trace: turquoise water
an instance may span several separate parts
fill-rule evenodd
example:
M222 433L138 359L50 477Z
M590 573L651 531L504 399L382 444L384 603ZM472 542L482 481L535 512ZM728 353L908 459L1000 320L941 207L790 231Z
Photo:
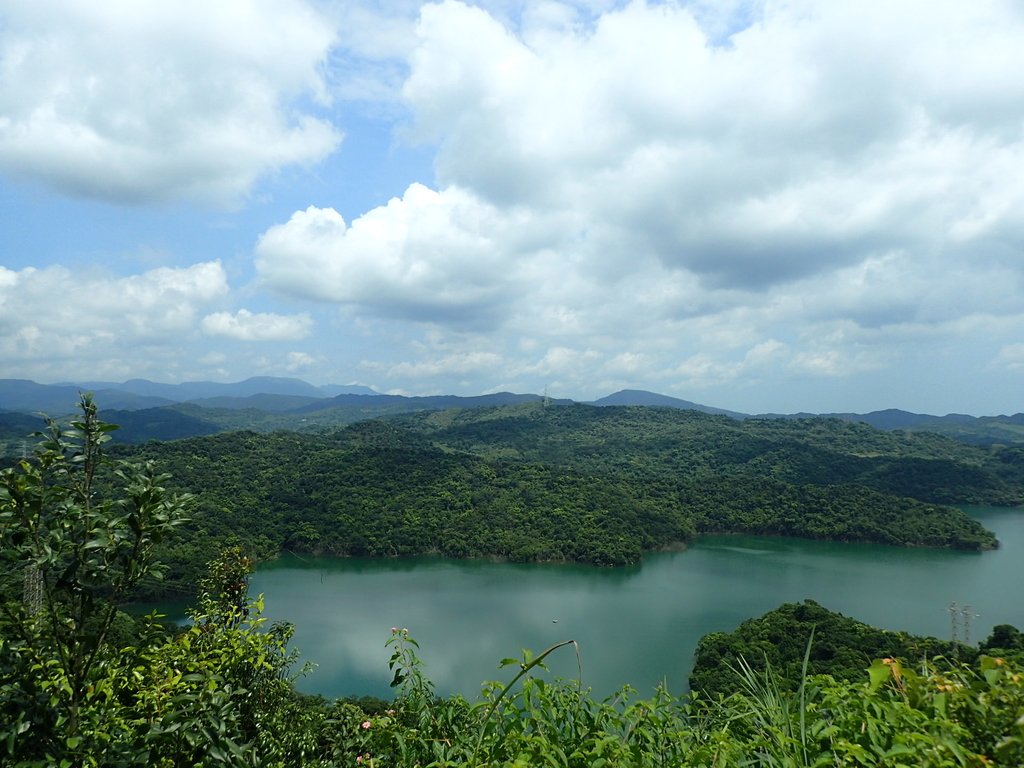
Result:
M703 536L689 551L649 554L639 566L619 570L560 564L515 564L435 559L381 560L286 557L262 568L252 577L251 592L265 594L266 616L296 624L294 644L317 668L297 684L301 690L332 696L355 694L389 695L386 640L392 626L405 627L420 643L427 674L440 694L460 693L474 699L483 680L511 677L497 667L500 659L569 639L578 640L585 685L604 696L627 682L646 696L663 679L674 692L684 691L695 644L708 631L730 631L745 619L765 613L784 602L812 598L826 607L881 627L949 638L951 601L972 606L971 641L984 638L996 623L1024 627L1024 510L976 508L969 511L1000 538L1001 549L983 554L743 536ZM577 659L569 648L552 655L552 675L577 676Z

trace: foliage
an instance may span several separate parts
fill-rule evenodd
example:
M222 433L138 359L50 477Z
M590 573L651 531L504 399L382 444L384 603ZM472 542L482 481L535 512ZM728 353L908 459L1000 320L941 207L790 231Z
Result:
M23 594L7 583L0 616L0 751L4 765L136 765L156 759L160 765L198 765L213 759L243 766L298 755L308 746L292 723L302 722L303 707L285 673L294 658L286 649L292 629L280 625L262 632L259 602L249 605L244 582L252 561L229 549L213 565L190 628L171 636L153 617L134 622L116 609L138 582L161 576L163 568L154 558L155 546L181 523L189 498L168 493L162 485L168 479L148 463L109 462L102 453L112 426L100 420L91 397L82 396L79 416L67 430L52 422L33 456L0 473L0 553L7 568L23 578Z
M154 547L180 523L187 497L167 494L161 484L167 479L149 463L104 465L102 447L115 427L100 420L91 397L83 396L80 403L81 416L65 431L54 421L31 459L22 459L17 466L0 472L0 545L5 563L22 574L25 586L24 601L3 600L6 663L41 677L27 694L29 710L48 698L49 715L34 722L20 721L14 729L44 729L36 742L47 749L61 739L72 745L82 740L83 721L105 673L107 638L117 614L117 605L142 578L158 578L163 571L153 558ZM122 492L117 499L98 499L96 492L99 474L109 469Z
M155 616L141 623L142 631L128 646L101 645L84 694L78 702L75 729L60 698L71 682L45 644L0 638L0 693L6 725L0 726L0 761L5 765L135 765L154 763L159 766L202 765L302 765L325 749L319 732L328 716L321 702L297 695L289 672L296 655L287 648L293 630L287 625L264 626L261 601L221 599L232 590L222 587L213 593L203 592L198 603L214 611L194 610L189 627L169 637L154 624ZM208 584L215 583L225 564L238 553L228 552L212 568ZM245 562L235 562L229 570L238 573Z
M596 700L576 681L547 682L529 674L537 659L527 654L509 684L486 683L480 702L472 706L459 696L443 699L421 695L431 687L424 681L400 686L398 698L384 711L367 712L348 701L328 702L296 696L281 671L281 637L240 628L219 630L209 636L197 623L169 644L157 645L125 664L103 717L117 728L95 729L106 738L85 738L74 757L84 765L128 765L154 761L157 765L396 766L700 766L1014 766L1024 759L1024 675L1002 659L983 657L977 672L965 667L916 671L891 658L876 660L856 682L838 681L827 675L804 675L794 693L770 666L759 672L743 666L734 680L735 691L724 698L675 697L659 689L651 699L639 699L627 688L604 700ZM402 638L401 664L419 670L414 641L398 629L391 639ZM50 764L75 764L60 753L49 753Z
M493 461L436 447L415 435L379 422L356 425L332 436L239 433L139 447L129 455L160 462L174 473L179 489L204 489L185 534L164 550L176 587L195 583L201 563L209 561L222 546L236 538L258 557L272 556L281 550L355 556L404 556L434 552L452 557L494 556L517 561L578 560L607 566L636 562L645 550L691 540L696 530L674 495L653 493L643 484L524 462Z
M592 471L637 473L650 481L728 475L771 478L795 485L858 485L887 493L934 503L1020 504L1024 499L1024 469L1018 459L1020 449L970 446L930 433L886 432L863 424L825 418L789 419L750 418L742 420L671 408L631 407L595 407L577 405L546 408L523 406L410 415L392 421L429 437L439 444L483 454L499 455Z
M687 544L698 532L738 532L888 544L983 549L996 545L993 536L960 510L936 502L1006 502L1024 500L1024 465L1007 452L961 445L935 436L895 434L836 420L738 420L673 409L527 405L438 412L354 424L330 434L240 432L120 449L121 454L156 461L173 473L180 489L203 492L185 534L166 544L162 554L170 567L166 586L193 590L203 567L224 546L240 542L259 560L284 550L354 556L405 556L432 552L451 557L497 557L520 561L574 560L602 565L634 563L648 550ZM160 585L146 584L150 597L159 594Z
M795 604L785 604L761 617L747 620L731 633L709 633L699 641L689 682L692 689L712 698L729 693L735 688L735 667L742 660L754 673L769 666L778 672L783 685L790 685L786 681L800 680L804 652L813 633L815 638L808 661L810 674L827 674L839 680L855 680L863 677L863 671L873 658L898 657L912 662L941 655L952 657L958 649L952 644L935 639L882 630L828 610L811 599ZM964 654L972 652L964 646Z
M1012 660L1020 666L1024 666L1024 633L1011 625L1001 624L994 627L990 636L980 644L979 650L987 655L1001 657Z
M366 717L346 704L345 716L327 724L340 728L333 755L336 765L411 766L739 766L1017 766L1024 757L1024 676L1003 660L984 656L977 671L961 665L941 671L928 667L918 672L891 658L877 659L853 681L838 681L830 676L807 674L807 661L798 680L784 681L771 666L758 671L742 664L733 675L733 693L713 700L700 696L675 697L659 689L651 699L637 700L628 688L603 701L596 700L575 681L545 682L528 674L540 657L525 656L523 660L505 660L520 669L508 684L486 683L481 701L470 709L463 699L407 699L403 693L383 715ZM402 712L409 706L420 715L411 722Z
M159 539L181 524L185 499L165 490L166 477L150 466L106 461L101 450L110 427L99 420L90 398L82 399L82 415L67 432L53 425L33 457L2 473L0 496L0 554L6 567L39 587L40 599L6 584L0 626L0 763L15 766L354 766L658 766L983 766L1024 764L1024 675L1010 657L975 656L969 649L871 628L809 603L784 607L728 636L704 638L695 694L678 697L659 689L651 699L637 699L629 688L599 702L577 680L548 682L531 673L569 640L535 655L504 659L501 666L518 668L509 683L486 683L479 701L436 697L407 629L395 628L388 639L397 698L382 706L301 696L295 691L290 625L265 626L260 599L250 600L246 588L253 557L240 544L223 549L210 563L189 625L170 634L150 616L129 631L115 631L118 604L135 584L162 572L153 555ZM440 482L497 472L502 462L443 451L379 423L348 430L320 446L324 452L346 449L357 469L386 482L361 499L368 504L399 468L420 491L441 466ZM582 503L585 476L512 463L511 478L551 483L546 492ZM982 647L1020 650L1019 630L1001 625ZM219 486L241 493L228 474ZM261 481L283 479L271 471ZM264 440L241 436L266 449Z

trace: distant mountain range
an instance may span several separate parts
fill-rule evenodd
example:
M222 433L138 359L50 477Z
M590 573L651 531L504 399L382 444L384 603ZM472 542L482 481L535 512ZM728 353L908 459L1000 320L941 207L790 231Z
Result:
M79 392L90 391L104 408L134 410L202 400L221 401L209 407L245 408L250 407L267 407L267 399L259 405L239 403L244 398L260 396L274 396L308 398L302 404L343 394L376 395L373 390L367 387L334 385L316 386L296 378L266 377L252 377L236 383L223 383L203 381L168 384L141 379L134 379L123 382L92 381L72 382L46 385L23 379L0 379L0 410L62 414L73 411ZM280 410L278 406L267 410Z
M469 397L451 395L416 397L380 394L365 386L326 385L317 386L296 378L254 377L236 383L190 382L170 385L136 378L125 382L87 381L46 385L23 379L0 379L0 438L23 437L26 414L46 413L58 417L72 412L81 391L92 391L108 420L121 425L117 438L125 442L143 442L150 439L165 440L229 430L315 429L340 425L362 420L417 411L491 407L543 401L552 406L574 402L531 394L498 393ZM831 418L865 423L880 429L935 432L967 442L986 444L1024 444L1024 415L977 417L960 414L937 416L890 409L861 414L849 413L745 414L642 390L622 390L588 404L599 406L633 406L681 408L738 419L757 418Z

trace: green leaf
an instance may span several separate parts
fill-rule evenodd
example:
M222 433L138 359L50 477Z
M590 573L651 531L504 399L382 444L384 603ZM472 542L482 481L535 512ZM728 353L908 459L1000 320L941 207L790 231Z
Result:
M883 756L885 758L891 758L912 753L913 749L905 743L897 743L890 748Z
M870 681L869 687L872 692L877 690L883 684L888 680L891 674L891 669L882 659L876 659L868 670Z

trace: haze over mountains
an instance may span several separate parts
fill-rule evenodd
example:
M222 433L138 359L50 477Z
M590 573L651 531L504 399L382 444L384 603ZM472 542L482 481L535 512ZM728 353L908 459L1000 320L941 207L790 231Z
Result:
M301 429L344 424L365 419L419 411L483 407L543 401L554 406L574 402L568 399L555 399L535 394L496 393L469 397L449 395L415 397L381 394L367 387L355 385L314 385L297 378L254 377L233 383L202 381L171 384L135 379L123 382L93 381L41 384L25 379L0 379L0 433L8 437L25 425L24 414L60 416L71 412L81 391L92 391L109 420L122 425L119 440L130 442L210 434L231 429ZM680 408L736 418L804 418L825 417L866 423L883 430L933 431L974 443L1024 443L1024 414L977 417L959 414L939 416L892 409L862 413L746 414L647 391L626 389L588 403L597 406L636 406Z
M22 379L0 379L0 409L18 411L49 411L60 413L71 411L80 391L91 391L104 407L131 410L169 405L176 403L223 398L237 399L265 395L287 396L315 400L333 397L340 394L377 394L367 387L334 385L316 386L296 378L266 377L252 377L236 383L224 383L205 381L170 384L155 382L144 379L132 379L124 382L94 381L70 382L48 385Z

